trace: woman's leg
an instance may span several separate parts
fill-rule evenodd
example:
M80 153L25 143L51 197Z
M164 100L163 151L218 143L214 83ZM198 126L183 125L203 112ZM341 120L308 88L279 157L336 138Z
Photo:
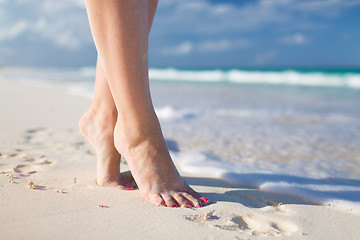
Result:
M159 123L153 108L149 89L148 72L148 30L149 26L148 15L149 6L147 1L137 0L120 1L116 0L101 1L97 0L87 0L87 10L94 39L99 55L118 113L114 135L115 147L127 160L132 173L144 198L157 205L178 206L193 206L197 207L201 206L200 196L189 187L180 177L171 159L161 131Z
M93 102L90 108L82 117L79 122L79 125L82 132L95 148L97 155L97 184L105 186L116 186L121 188L128 187L134 187L131 175L120 175L120 162L121 156L115 148L114 143L114 138L113 134L115 125L117 118L117 110L106 79L102 65L98 57L96 68L96 78L94 92ZM152 24L158 0L149 0L149 8L148 12L149 16L149 33Z
M79 126L83 134L95 148L97 156L97 184L105 186L113 186L122 188L131 186L125 182L125 178L121 182L120 173L120 155L114 146L113 135L117 117L117 111L100 62L99 59L97 62L95 87L93 102L89 109L81 118L79 122Z

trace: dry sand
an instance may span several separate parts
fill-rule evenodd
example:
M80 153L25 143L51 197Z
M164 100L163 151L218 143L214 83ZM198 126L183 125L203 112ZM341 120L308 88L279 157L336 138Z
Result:
M33 85L0 79L0 239L153 239L285 239L360 239L360 215L335 209L325 206L318 206L285 196L260 191L252 189L237 188L219 180L198 176L192 176L182 173L188 183L203 195L211 199L212 203L200 209L167 208L155 206L141 199L139 191L122 191L112 188L99 187L95 183L95 174L96 158L91 147L82 137L77 129L77 120L90 104L88 99L67 94L64 86L44 84ZM127 169L127 165L122 165L123 170Z

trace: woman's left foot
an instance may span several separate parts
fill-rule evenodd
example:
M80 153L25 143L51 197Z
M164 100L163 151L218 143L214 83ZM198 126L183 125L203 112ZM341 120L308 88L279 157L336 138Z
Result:
M97 156L97 175L96 182L98 185L105 186L117 187L121 189L129 189L136 188L136 184L130 172L120 174L120 162L121 156L115 148L114 146L113 133L116 119L116 115L110 111L101 113L97 112L95 108L91 107L81 118L79 121L79 127L84 136L92 145L95 148Z

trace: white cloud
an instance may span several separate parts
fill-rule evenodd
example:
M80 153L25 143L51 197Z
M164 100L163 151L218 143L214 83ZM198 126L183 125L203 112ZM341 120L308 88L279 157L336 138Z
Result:
M155 23L158 27L154 28L155 32L164 32L176 34L192 33L197 35L212 34L218 34L245 31L255 31L276 24L277 27L287 27L291 26L292 29L311 29L325 26L327 22L318 23L318 18L330 18L335 17L341 14L347 9L360 4L360 0L349 0L345 1L339 0L268 0L250 1L245 4L229 4L231 3L214 4L206 0L172 0L174 1L159 2L158 12L156 18Z
M267 63L272 60L276 58L277 57L277 53L274 51L267 51L267 52L259 54L255 56L255 64L260 65Z
M255 46L246 53L252 55L247 58L253 59L256 44L265 43L260 38L265 35L270 32L281 34L278 41L289 44L305 44L311 41L309 29L319 28L325 29L336 22L332 20L346 13L352 7L360 5L360 0L264 0L242 1L178 0L160 0L152 31L152 48L159 49L163 55L170 55L185 56L194 53L223 52ZM94 49L85 9L85 0L43 0L39 1L19 0L0 0L0 49L11 49L16 56L17 44L27 43L23 46L32 46L31 43L38 42L62 49ZM253 60L258 64L263 64L276 58L276 52L271 51L257 55ZM341 40L341 32L337 32ZM273 44L273 39L267 43ZM350 37L343 37L344 41ZM43 47L38 51L45 51ZM292 35L288 33L297 33Z
M292 45L301 45L306 44L309 40L304 34L300 33L294 33L296 34L286 36L281 39L281 42Z
M10 40L17 37L23 33L27 30L28 30L29 25L27 21L25 20L20 20L13 25L8 28L0 28L0 41Z
M289 0L287 6L290 10L309 14L312 13L319 14L321 15L330 17L339 15L344 9L354 7L352 6L360 5L360 1L358 0L349 0L345 1L341 0L311 0L301 1L293 0Z
M225 39L220 39L218 40L207 40L196 43L190 42L191 41L186 41L174 46L169 47L165 47L162 51L163 55L176 55L180 56L183 55L187 55L191 53L196 51L201 52L220 52L238 48L243 48L249 46L249 42L243 39L237 39L233 40Z
M62 48L73 49L77 49L84 45L88 45L92 44L92 39L87 20L85 8L85 4L83 0L66 0L60 1L44 0L35 4L29 1L19 0L13 0L8 2L4 5L7 9L7 14L1 16L0 29L0 41L10 41L21 37L25 41L41 41L49 43ZM21 15L21 19L17 18Z
M248 41L243 39L230 40L226 39L221 39L219 40L207 40L203 42L198 43L196 47L196 49L202 52L215 52L224 51L232 49L242 48L246 47L250 45Z
M194 46L193 45L189 40L178 45L171 47L167 47L162 50L163 55L186 55L190 54L193 50Z
M86 9L85 0L69 0L72 4L82 9Z
M200 36L207 40L209 36L246 31L255 31L273 24L288 26L291 25L293 29L316 26L309 16L326 17L332 17L353 6L360 4L360 0L306 0L302 1L290 0L266 0L252 1L242 5L228 3L215 4L205 0L163 0L159 2L153 35L174 34L188 34ZM32 39L36 39L35 32L40 39L51 41L55 45L67 48L79 47L84 43L92 43L86 15L84 0L65 0L59 1L43 0L36 3L26 0L0 0L2 12L7 14L0 14L0 28L2 32L1 39L11 39L22 34L17 35L9 28L19 21L19 16L29 22L25 34L32 34ZM197 48L201 51L215 51L219 49L232 49L233 44L222 40L206 42ZM188 43L181 48L178 52L182 54L188 54L193 50ZM40 29L31 27L38 23L39 19L45 19L46 27ZM164 51L172 55L172 52L165 49ZM6 10L2 10L4 5ZM8 37L4 36L8 33Z
M212 40L208 41L206 41L202 43L199 44L198 48L199 50L204 52L215 51L222 51L227 50L232 47L231 46L230 42L227 40L210 41Z

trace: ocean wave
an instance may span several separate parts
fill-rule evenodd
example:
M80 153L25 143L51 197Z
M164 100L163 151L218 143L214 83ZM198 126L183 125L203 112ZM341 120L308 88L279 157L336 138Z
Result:
M191 118L195 118L198 114L198 112L193 110L176 107L169 105L164 107L155 109L157 115L160 121L171 121L171 122L175 121L179 121L186 120Z
M225 162L213 155L202 152L176 152L172 151L171 156L184 172L204 177L218 178L240 187L254 188L260 190L274 193L283 194L305 200L311 203L329 206L339 209L360 213L360 187L359 174L352 173L349 169L357 165L351 161L327 162L322 160L302 161L281 162L263 161L252 161L244 159L242 163ZM348 177L345 180L344 176Z
M234 68L235 69L198 69L190 70L175 68L149 68L149 74L150 80L172 81L185 82L220 83L245 84L285 85L294 86L325 87L342 87L354 89L360 89L360 70L305 70L264 70L260 69L256 70L250 70ZM50 81L67 82L91 82L95 79L96 71L96 67L85 67L70 69L65 69L57 68L53 69L27 68L3 68L0 72L0 78L45 79Z
M225 70L218 69L210 70L184 70L172 68L163 69L151 68L149 71L149 76L152 80L175 81L202 82L210 82L246 84L258 84L281 85L292 85L318 87L337 87L360 88L360 73L353 71L306 71L308 72L293 70L270 71L260 70L243 70L239 69Z
M318 122L334 124L351 124L358 123L358 118L352 117L344 114L326 113L319 115L315 115L310 113L306 113L293 110L284 109L278 110L280 109L261 109L239 108L214 108L210 110L205 110L192 108L187 108L171 105L167 105L162 107L156 107L155 111L160 121L165 122L179 122L198 118L204 119L224 117L225 118L250 119L256 120L257 119L273 119L279 121L293 122L300 121ZM72 93L79 95L82 93L80 88L72 88Z

